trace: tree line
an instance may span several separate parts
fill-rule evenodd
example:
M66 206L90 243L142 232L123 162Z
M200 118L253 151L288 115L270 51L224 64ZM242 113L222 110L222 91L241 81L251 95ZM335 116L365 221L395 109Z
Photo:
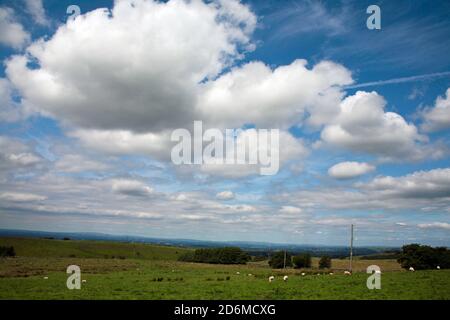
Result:
M401 264L402 268L408 269L408 268L412 267L416 270L432 269L436 269L438 267L442 269L446 269L450 268L450 250L445 247L436 247L434 248L430 246L417 244L410 244L402 247L402 251L397 261Z
M292 256L289 252L279 251L272 255L269 260L269 264L272 268L277 269L288 267L292 267L300 269L301 268L311 268L312 258L311 254L307 253ZM320 258L319 263L319 269L327 269L331 268L331 257L326 255Z
M246 264L250 260L250 256L245 252L241 249L237 247L225 247L221 248L216 248L196 249L195 251L186 253L179 257L178 261L193 262L201 263L222 264Z
M0 257L14 257L16 254L13 246L0 246Z

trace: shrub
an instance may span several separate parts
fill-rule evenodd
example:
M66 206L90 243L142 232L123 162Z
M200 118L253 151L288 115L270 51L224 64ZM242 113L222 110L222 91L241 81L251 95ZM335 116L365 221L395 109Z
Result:
M197 249L193 252L189 252L179 257L179 261L194 262L200 263L223 264L245 264L250 260L250 256L239 248L235 247L225 247L223 248L219 248Z
M332 262L331 257L327 256L322 256L320 260L319 261L319 268L322 269L327 269L331 268L331 266Z
M434 248L429 246L416 244L410 244L402 247L402 251L398 260L402 267L406 269L412 267L417 270L434 269L438 266L442 269L446 269L450 268L450 250L444 247L438 247Z
M311 255L307 253L303 254L301 254L294 257L293 260L296 269L297 268L310 268L311 266Z
M7 247L9 246L0 246L0 257L15 257L16 255L15 251L13 246Z
M272 255L272 256L269 261L270 268L279 269L284 267L285 253L284 251L279 251ZM292 256L287 251L286 253L286 267L291 267L292 265Z

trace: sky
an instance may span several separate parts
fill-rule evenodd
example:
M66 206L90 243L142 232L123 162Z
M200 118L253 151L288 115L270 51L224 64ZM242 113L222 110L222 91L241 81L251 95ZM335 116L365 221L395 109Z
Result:
M449 1L389 1L277 1L125 0L107 1L39 0L0 0L0 229L85 232L223 241L234 240L303 244L348 245L350 225L355 224L355 244L361 246L398 246L410 243L450 246L450 28ZM175 129L184 128L191 132L195 121L202 121L204 128L242 129L242 135L251 135L261 129L279 129L280 167L276 175L261 175L256 164L176 165L170 158L175 143L169 138ZM381 29L367 29L367 6L378 4L381 14ZM73 4L81 10L78 16L67 8Z

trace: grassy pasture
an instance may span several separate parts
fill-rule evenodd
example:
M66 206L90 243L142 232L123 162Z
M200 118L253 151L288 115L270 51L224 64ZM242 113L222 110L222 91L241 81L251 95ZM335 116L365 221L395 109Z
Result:
M66 252L60 246L59 241L57 245L59 251L55 248L46 248L53 256L45 257L41 251L37 257L27 256L23 253L38 254L34 249L28 248L22 242L22 249L16 250L20 257L0 259L0 299L450 299L450 270L437 270L410 272L400 270L394 260L356 260L353 269L363 271L367 265L376 264L382 268L382 290L368 290L366 286L367 273L363 272L356 272L351 276L344 276L343 271L348 265L346 260L333 260L334 275L329 275L328 270L320 271L314 267L317 263L317 259L313 260L313 269L305 270L271 270L265 262L250 263L246 265L216 265L179 262L174 259L184 249L146 245L149 248L139 248L149 258L137 257L129 253L131 258L121 259L102 258L102 254L118 255L114 249L116 245L120 247L134 245L118 243L108 243L88 241L84 245L77 241L66 241L62 246L90 249L85 251L86 257L68 257ZM75 264L81 267L83 283L81 290L67 290L66 285L66 267L71 264ZM270 284L267 278L273 274L277 279ZM288 281L284 282L281 277L286 274L290 275ZM2 246L12 239L1 239ZM32 239L38 242L41 249L44 245L41 240ZM23 241L15 238L16 245ZM308 274L302 276L302 271ZM95 249L98 244L99 252Z

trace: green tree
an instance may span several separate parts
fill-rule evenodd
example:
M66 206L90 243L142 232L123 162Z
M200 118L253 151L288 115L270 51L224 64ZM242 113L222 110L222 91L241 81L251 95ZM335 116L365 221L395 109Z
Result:
M293 261L296 269L297 268L310 268L311 266L311 255L307 253L303 254L301 254L294 256Z
M327 256L322 256L319 261L319 268L322 269L327 269L331 268L331 266L332 262L331 257Z
M14 257L16 254L13 246L0 246L0 257Z
M286 254L286 263L285 260L285 251L279 251L272 255L270 261L269 259L269 263L270 267L276 269L280 269L284 267L284 266L289 267L293 266L292 265L292 256L287 251Z
M250 256L245 252L239 248L235 247L226 247L222 248L214 248L196 249L194 252L190 252L180 256L179 260L182 261L203 263L220 264L244 264L250 260Z
M444 247L440 247L434 248L429 246L416 244L410 244L402 247L402 251L398 260L402 267L406 269L412 267L417 270L434 269L438 266L442 269L446 269L450 268L450 250Z

